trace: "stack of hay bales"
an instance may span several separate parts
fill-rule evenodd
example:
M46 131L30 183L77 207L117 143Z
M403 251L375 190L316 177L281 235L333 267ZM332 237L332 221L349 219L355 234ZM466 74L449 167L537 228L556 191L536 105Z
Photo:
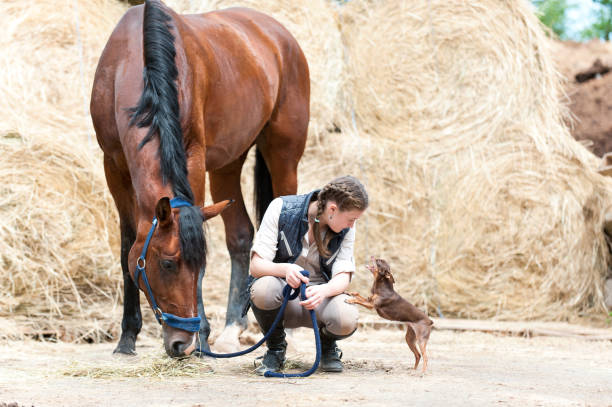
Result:
M32 4L15 1L0 2L0 20L4 32L0 40L0 45L3 51L0 57L0 90L4 96L0 100L0 130L53 138L64 137L73 142L81 142L93 136L89 108L91 85L99 56L111 31L128 7L112 0L73 1L60 3L49 0L43 0ZM95 146L95 138L91 141Z
M342 25L348 49L347 92L350 97L345 118L354 115L363 148L360 159L373 201L368 220L368 252L389 258L398 278L400 291L427 306L430 312L454 316L486 318L571 320L587 314L604 316L602 284L607 272L608 251L602 232L603 213L609 201L610 182L596 173L598 160L571 137L563 122L560 80L552 61L547 39L528 1L420 2L398 0L393 2L352 2L342 10ZM356 154L344 156L342 166L351 166ZM355 140L358 135L347 135L345 143ZM346 122L342 129L355 127ZM352 164L353 173L361 168Z
M371 254L389 259L401 294L436 315L486 318L574 320L578 316L598 316L604 311L602 289L609 259L602 232L603 214L610 201L611 182L596 173L597 159L572 139L563 123L565 113L547 40L527 0L470 2L406 1L337 3L330 1L212 1L166 0L177 12L200 12L233 5L249 6L268 13L283 23L297 39L308 58L312 83L310 139L300 167L299 192L306 192L341 174L351 173L364 181L371 196L371 207L358 223L356 290L367 292L372 279L362 265ZM94 135L86 110L96 63L108 36L128 6L115 0L78 1L58 4L50 0L40 0L36 5L7 2L0 5L0 19L8 34L2 38L0 89L8 96L0 101L0 126L4 193L1 214L10 221L0 228L3 291L0 321L26 317L32 330L45 333L62 325L57 337L96 340L117 334L120 317L121 278L116 215L104 181L99 150L87 140ZM209 257L204 299L208 311L222 323L230 271L221 218L209 221ZM252 163L248 161L242 178L247 201L252 200Z
M0 3L0 23L4 30L0 43L3 50L0 59L0 142L1 216L0 237L0 323L3 336L21 336L25 333L43 338L102 340L117 332L121 321L117 308L121 295L121 274L117 257L117 216L105 184L100 155L94 148L96 144L88 111L90 88L97 60L110 32L127 7L112 0L101 0L58 3L50 0L42 0L35 3L9 1Z
M2 335L17 336L26 332L35 336L70 340L87 338L96 341L107 338L119 321L110 321L107 314L117 304L121 290L121 272L111 250L115 235L116 211L107 196L106 187L91 154L79 152L70 144L45 138L33 139L23 137L15 132L0 136L0 177L2 181L2 193L0 197L0 215L3 219L0 229L0 251L2 262L2 277L0 281L0 317L18 320L23 329L11 332L3 331Z

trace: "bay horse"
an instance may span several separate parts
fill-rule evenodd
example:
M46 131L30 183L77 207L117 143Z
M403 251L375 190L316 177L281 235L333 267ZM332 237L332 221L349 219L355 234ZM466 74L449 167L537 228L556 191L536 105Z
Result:
M124 292L123 318L116 353L134 354L136 338L142 326L139 293L141 288L162 327L165 351L172 357L187 355L198 345L207 351L210 331L202 300L202 280L205 272L206 248L202 222L221 212L231 264L231 276L224 333L238 344L238 335L247 326L241 310L248 299L246 290L250 249L255 231L246 210L240 184L241 169L251 147L256 146L255 180L258 223L273 197L297 193L297 166L305 147L309 117L310 84L307 61L297 42L281 24L265 14L247 8L233 8L196 15L179 15L158 0L147 0L144 5L130 8L113 31L101 55L94 78L90 109L97 140L103 152L105 176L119 214ZM204 208L206 171L209 175L213 205ZM236 202L225 210L231 198Z

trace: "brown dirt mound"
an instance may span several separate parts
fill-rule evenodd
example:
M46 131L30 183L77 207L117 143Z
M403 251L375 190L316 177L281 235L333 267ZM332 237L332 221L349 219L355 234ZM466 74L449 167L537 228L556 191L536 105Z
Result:
M566 78L565 88L568 98L568 105L571 111L573 118L570 128L575 139L580 141L585 140L593 143L590 149L600 157L607 152L612 151L612 101L609 96L612 92L612 76L609 72L605 73L605 67L609 70L612 66L612 45L598 40L594 40L587 43L579 43L570 41L556 43L555 59L559 70ZM580 83L580 76L589 73L594 70L601 72L584 81Z

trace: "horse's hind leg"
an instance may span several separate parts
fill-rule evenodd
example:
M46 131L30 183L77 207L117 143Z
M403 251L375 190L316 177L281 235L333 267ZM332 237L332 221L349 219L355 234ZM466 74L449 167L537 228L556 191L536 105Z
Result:
M136 234L128 212L129 204L131 197L130 183L125 181L120 172L110 157L106 155L104 157L104 164L105 172L109 189L115 201L119 214L120 222L121 244L121 263L123 274L124 290L123 313L121 328L121 336L118 344L113 353L118 353L131 355L135 354L135 344L137 336L141 329L142 325L142 319L140 305L139 289L133 281L130 275L128 265L128 258L129 252L136 238Z
M301 96L283 98L283 103L279 105L276 111L260 134L257 140L257 146L266 164L269 174L274 197L296 194L298 181L297 176L298 163L305 149L309 117L308 106L309 101L307 92Z
M256 142L269 171L274 197L297 194L297 173L298 163L305 149L308 130L309 116L310 82L307 62L298 45L293 40L289 40L284 52L291 51L283 57L285 61L280 72L281 85L275 102L276 106L266 125L260 133Z
M215 351L220 352L228 352L237 350L240 346L238 338L247 325L247 318L242 316L243 308L248 298L247 294L248 274L250 260L249 254L254 234L254 229L247 213L240 185L240 176L242 167L246 157L246 153L228 166L209 172L211 196L215 202L227 199L235 199L234 203L221 213L225 227L226 243L229 252L231 263L231 274L226 317L226 324L224 330L215 342Z

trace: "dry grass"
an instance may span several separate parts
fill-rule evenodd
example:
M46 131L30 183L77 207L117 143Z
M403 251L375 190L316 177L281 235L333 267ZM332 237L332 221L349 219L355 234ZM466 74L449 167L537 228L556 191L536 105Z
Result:
M99 360L94 363L85 363L81 361L74 361L61 372L62 376L77 377L84 377L92 379L137 378L150 378L160 380L175 377L196 377L201 378L207 374L212 374L213 370L207 360L195 357L181 358L183 359L170 358L162 349L155 354L140 357L135 362L132 357L127 361L119 361L115 360L102 363Z
M428 1L350 2L341 7L326 1L167 1L179 12L197 12L236 4L251 6L272 14L294 34L309 59L312 87L310 138L300 168L300 193L320 186L336 175L352 173L366 182L372 205L358 225L356 289L366 293L371 279L362 266L371 253L389 259L398 284L398 291L433 314L478 318L571 320L581 317L605 317L602 290L609 260L602 232L603 213L610 202L610 181L596 174L597 159L572 139L565 125L560 80L552 61L548 42L527 1L440 2ZM7 221L0 228L2 267L1 321L18 333L15 322L32 334L97 341L116 335L120 321L121 275L118 264L118 226L105 184L97 148L88 144L93 131L86 111L97 58L126 5L113 0L62 2L40 0L33 8L30 3L6 0L0 4L0 21L6 33L0 40L0 89L6 97L0 99L2 214ZM223 319L230 270L220 218L208 224L210 256L206 281L205 305L217 323ZM244 191L251 191L251 160L243 173ZM146 309L147 325L155 327Z
M99 56L110 33L127 7L115 0L86 0L55 2L48 0L38 1L35 6L16 0L5 0L0 3L0 23L3 29L0 45L3 51L0 57L0 91L3 96L0 100L0 131L14 131L25 135L48 136L54 139L66 137L70 142L82 144L89 138L95 143L91 128L89 113L89 101L92 79Z
M0 196L0 211L3 221L0 227L0 248L3 278L0 283L1 318L21 314L33 323L28 330L49 334L68 340L83 334L97 340L103 339L108 330L106 313L118 302L121 290L121 272L111 250L111 245L116 245L115 211L99 170L100 164L89 152L75 150L73 146L46 138L28 139L14 133L0 136L0 177L3 181Z

